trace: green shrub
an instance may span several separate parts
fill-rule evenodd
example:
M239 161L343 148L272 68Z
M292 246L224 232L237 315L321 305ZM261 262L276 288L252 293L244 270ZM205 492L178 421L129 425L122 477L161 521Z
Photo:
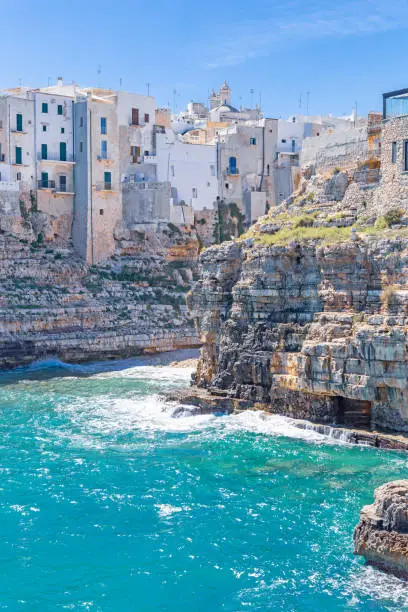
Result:
M314 223L315 219L317 215L316 214L312 214L308 215L306 214L296 218L293 223L293 227L295 228L306 227L312 227Z
M403 215L403 211L399 209L390 209L383 217L388 227L392 225L397 224L399 223Z

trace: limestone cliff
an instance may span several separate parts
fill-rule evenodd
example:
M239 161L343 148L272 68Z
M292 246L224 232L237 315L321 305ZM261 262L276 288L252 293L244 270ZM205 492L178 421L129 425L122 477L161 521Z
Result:
M191 320L186 311L185 298L195 274L198 244L194 237L180 233L163 235L128 235L119 242L117 255L102 266L89 267L77 257L67 241L62 245L55 241L30 241L25 238L13 236L2 231L0 237L0 368L9 368L39 359L55 358L75 362L99 359L126 357L147 352L159 352L198 345L198 337Z
M287 206L270 212L254 226L245 239L210 248L201 255L200 279L189 297L189 305L204 345L195 379L198 386L207 388L213 393L253 402L273 412L320 422L408 431L408 237L403 226L407 220L401 212L370 220L364 202L364 192L354 183L350 186L337 174L320 181L320 199L316 191L318 182L315 178L313 198L309 181Z
M387 483L376 489L374 503L365 507L361 510L360 521L354 532L355 554L364 556L367 562L379 568L404 578L408 578L408 480L401 480Z

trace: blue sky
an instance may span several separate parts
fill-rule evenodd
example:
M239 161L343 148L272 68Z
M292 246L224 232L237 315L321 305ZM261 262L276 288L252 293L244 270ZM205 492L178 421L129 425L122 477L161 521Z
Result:
M300 94L305 112L308 90L310 113L332 113L338 115L349 113L357 100L359 114L381 108L381 92L408 86L408 0L338 0L336 4L321 0L253 0L246 2L239 0L212 0L196 5L186 1L94 0L21 0L4 3L2 10L2 67L0 74L0 88L23 84L34 86L46 85L61 74L66 82L75 81L81 84L119 88L121 78L123 90L145 93L147 81L161 106L175 100L179 110L191 99L205 101L211 87L218 87L225 78L231 83L234 103L246 105L262 96L262 105L267 117L287 116L298 111Z

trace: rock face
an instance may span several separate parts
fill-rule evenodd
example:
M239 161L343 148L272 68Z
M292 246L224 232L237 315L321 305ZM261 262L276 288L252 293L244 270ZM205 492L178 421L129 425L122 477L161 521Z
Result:
M374 496L374 504L363 507L360 517L360 521L354 531L355 554L364 556L367 562L379 568L408 579L408 480L402 480L387 483L376 489Z
M140 247L137 254L119 256L102 267L89 267L80 260L70 248L59 248L52 243L28 245L27 240L0 233L0 369L26 364L38 359L56 358L72 362L129 357L137 354L168 351L180 348L197 347L199 340L191 319L186 312L185 296L194 277L196 264L188 249L187 255L179 244L164 250ZM176 256L171 250L177 247Z
M201 255L201 277L189 297L188 302L204 345L195 378L196 384L216 393L253 402L272 412L322 423L334 423L363 428L377 427L408 432L408 239L395 237L386 239L359 234L357 241L349 240L329 245L315 241L294 241L284 246L264 246L250 239L209 248Z

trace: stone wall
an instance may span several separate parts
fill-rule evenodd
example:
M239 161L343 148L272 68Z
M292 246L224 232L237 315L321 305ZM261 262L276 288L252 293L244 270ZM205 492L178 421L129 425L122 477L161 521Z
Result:
M386 122L383 127L382 134L381 161L381 182L376 194L376 198L374 203L375 211L382 213L392 208L400 208L408 212L408 172L405 171L405 165L404 144L408 137L408 117L397 117ZM395 143L396 157L394 162L392 150L394 141Z

